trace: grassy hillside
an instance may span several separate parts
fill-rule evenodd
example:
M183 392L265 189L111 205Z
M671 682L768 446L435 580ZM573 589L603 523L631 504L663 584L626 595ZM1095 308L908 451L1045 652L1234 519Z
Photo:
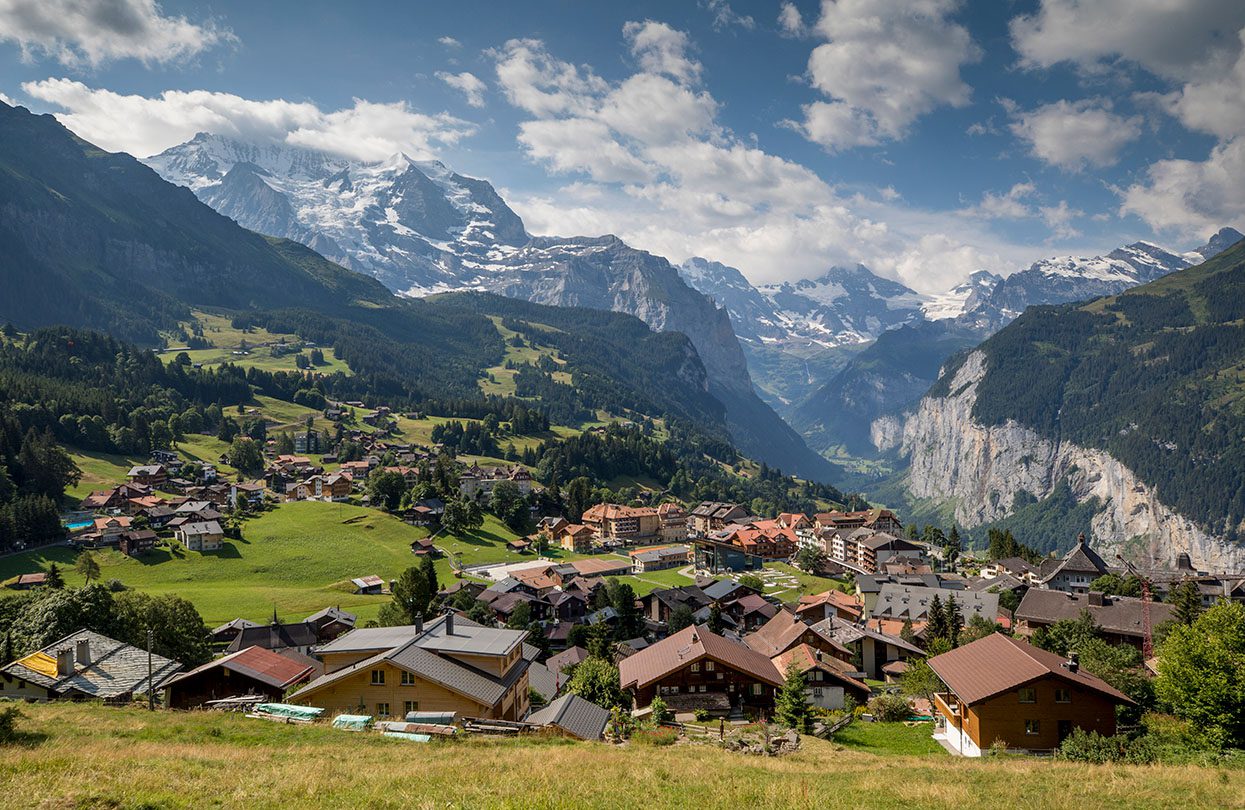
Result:
M751 758L703 745L617 747L549 739L501 740L474 739L421 745L323 728L278 725L239 716L198 713L150 714L142 710L66 704L22 707L31 739L4 752L0 788L13 807L250 807L581 808L722 807L813 808L830 806L884 808L1026 807L1031 808L1240 807L1245 784L1241 771L1165 766L1094 766L1020 758L979 761L956 760L905 741L902 747L920 754L879 756L877 745L845 738L843 746L806 737L802 751L782 758ZM898 735L915 738L911 730L896 727Z
M112 550L97 553L103 580L117 578L126 586L154 593L175 593L192 601L210 626L240 616L258 621L270 617L275 606L282 619L296 619L329 605L338 605L368 620L389 597L355 595L348 580L373 573L389 581L417 561L408 545L428 533L378 511L345 504L301 502L284 505L244 524L243 541L228 540L221 552L200 552L163 548L133 559ZM450 553L460 552L464 564L520 559L504 549L505 542L515 536L490 515L481 529L461 537L443 536L437 542ZM0 558L0 581L57 561L71 586L83 584L72 566L76 551L59 547ZM450 561L443 558L436 562L442 583L452 582Z

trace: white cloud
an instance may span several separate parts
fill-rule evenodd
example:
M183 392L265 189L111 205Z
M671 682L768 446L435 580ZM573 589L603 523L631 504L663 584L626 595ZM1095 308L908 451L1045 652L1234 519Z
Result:
M1019 219L1033 216L1033 210L1026 200L1034 196L1037 188L1030 181L1014 184L1005 194L986 192L978 205L964 212L988 219Z
M1112 112L1109 101L1101 99L1083 99L1075 102L1062 100L1027 111L1017 109L1012 112L1011 130L1014 135L1028 143L1031 153L1043 162L1066 170L1077 171L1087 166L1104 167L1115 164L1123 147L1141 136L1141 116L1127 117Z
M448 48L461 48L462 46L461 42L453 37L448 35L438 38L437 42L442 45Z
M1149 167L1146 181L1132 185L1123 192L1121 214L1136 214L1154 228L1168 230L1190 237L1203 237L1222 226L1245 221L1245 137L1239 137L1214 147L1206 161L1175 159L1158 161Z
M1038 209L1041 219L1051 230L1054 237L1060 239L1067 239L1080 236L1081 232L1071 224L1077 219L1083 217L1085 212L1071 207L1066 200L1062 200L1055 206L1042 206Z
M116 59L134 58L146 64L173 62L186 59L219 44L235 40L232 33L213 22L194 23L181 16L166 16L156 0L0 0L0 41L12 41L20 46L24 60L32 60L41 53L70 66L97 66Z
M915 120L943 105L961 107L969 103L971 91L960 75L960 67L982 57L966 28L949 20L961 4L954 0L826 0L815 30L828 41L812 50L807 70L813 86L833 101L805 105L803 121L795 125L809 139L833 150L903 138Z
M18 106L18 103L9 96L0 91L0 101L10 106Z
M721 31L735 26L749 30L754 29L756 24L752 16L740 14L734 10L727 0L702 0L702 5L712 13L712 26L715 31Z
M701 64L688 56L689 42L686 33L676 30L664 23L647 20L643 22L627 22L622 32L628 41L632 55L636 58L642 70L651 73L668 75L677 81L692 82L700 78Z
M1241 46L1234 33L1245 27L1245 3L1235 0L1043 0L1036 14L1014 18L1009 25L1013 45L1020 54L1022 66L1047 68L1066 60L1088 71L1100 70L1115 60L1131 61L1160 76L1182 80L1217 73L1233 62Z
M470 72L464 72L456 74L445 72L437 72L436 77L464 95L468 104L473 107L480 108L484 106L483 94L487 88L484 82Z
M1245 48L1242 48L1235 62L1221 73L1184 84L1180 89L1159 98L1165 108L1188 128L1212 134L1224 140L1245 133ZM1238 35L1238 40L1245 43L1245 28Z
M204 91L167 91L155 97L119 94L66 79L50 79L21 85L26 95L65 109L55 117L78 135L108 150L128 152L140 157L150 156L204 131L252 140L266 140L319 149L355 159L379 160L401 150L416 158L433 157L438 145L451 145L475 132L472 124L444 113L429 115L411 110L404 102L376 103L356 98L352 107L326 112L310 103L279 99L256 101L230 94Z
M940 290L982 267L1006 273L1023 264L1030 252L998 240L977 218L914 211L902 205L893 189L883 189L872 199L846 198L806 167L770 153L724 127L718 119L719 103L700 86L701 66L690 56L687 36L658 22L628 24L623 35L639 70L621 81L606 82L587 66L577 66L555 58L539 40L513 40L491 54L497 65L498 86L508 100L529 116L519 124L519 141L528 157L572 181L554 193L508 192L508 199L535 234L615 233L635 245L676 261L702 254L738 267L757 283L819 274L832 264L863 263L923 290Z
M802 37L808 32L801 14L797 6L789 0L781 4L778 19L780 30L784 35L791 37Z

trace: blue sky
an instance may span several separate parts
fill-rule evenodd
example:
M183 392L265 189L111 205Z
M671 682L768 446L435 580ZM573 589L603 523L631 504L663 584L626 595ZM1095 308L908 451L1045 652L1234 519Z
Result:
M698 254L736 265L757 283L815 275L830 265L858 261L927 292L942 289L980 267L1006 273L1048 254L1101 252L1139 238L1187 250L1221 225L1245 223L1245 4L1236 0L981 0L696 1L676 2L373 3L0 0L0 95L39 112L53 112L75 131L103 146L144 156L187 139L198 129L280 141L372 160L400 150L491 180L537 233L617 233L634 244L677 260Z

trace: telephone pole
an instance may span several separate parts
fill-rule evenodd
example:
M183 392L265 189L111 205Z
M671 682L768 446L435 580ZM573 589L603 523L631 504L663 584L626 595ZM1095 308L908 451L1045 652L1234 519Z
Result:
M154 711L153 661L152 656L153 634L152 629L148 628L147 633L147 652L148 674L148 704L149 711Z

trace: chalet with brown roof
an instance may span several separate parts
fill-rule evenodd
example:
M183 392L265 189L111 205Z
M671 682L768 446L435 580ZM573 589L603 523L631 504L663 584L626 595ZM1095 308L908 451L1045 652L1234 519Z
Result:
M703 536L719 531L734 521L743 519L749 516L748 510L743 505L705 501L693 508L688 517L688 526L689 536Z
M684 508L676 503L665 503L658 506L657 510L660 521L659 533L663 542L672 542L676 543L684 541L688 536L688 514Z
M903 533L903 526L897 515L889 509L876 508L850 512L834 511L814 515L814 521L819 529L849 530L859 528L865 528L898 536Z
M747 594L722 606L723 613L731 617L741 631L748 631L757 629L765 624L781 611L778 607L758 594Z
M783 683L783 677L768 657L746 646L712 633L705 625L692 625L619 662L621 686L632 694L637 708L648 707L655 697L660 695L671 711L677 714L702 710L721 716L740 711L757 716L772 712L775 692Z
M830 656L808 644L799 644L772 659L777 670L785 675L791 665L804 676L806 684L806 696L811 704L826 709L835 710L845 708L847 696L861 706L868 701L871 695L871 688L854 676L851 664Z
M858 621L862 614L863 606L852 596L836 589L831 589L815 595L804 595L800 597L796 612L804 621L814 622L833 616L850 621Z
M760 628L744 637L743 641L750 648L770 658L781 655L798 646L808 646L828 656L847 662L852 659L852 651L826 634L803 621L799 617L787 610L781 610Z
M572 524L566 523L553 533L554 543L563 550L581 554L590 552L595 534L591 528L582 524Z
M1108 736L1116 732L1116 706L1133 701L1098 677L1081 670L1075 658L1067 660L1015 638L996 633L927 660L930 666L949 690L935 695L936 724L934 736L952 752L978 758L998 740L1015 750L1054 750L1076 727Z
M168 472L165 466L160 464L134 466L128 471L127 476L132 483L148 486L154 489L160 489L168 478Z

